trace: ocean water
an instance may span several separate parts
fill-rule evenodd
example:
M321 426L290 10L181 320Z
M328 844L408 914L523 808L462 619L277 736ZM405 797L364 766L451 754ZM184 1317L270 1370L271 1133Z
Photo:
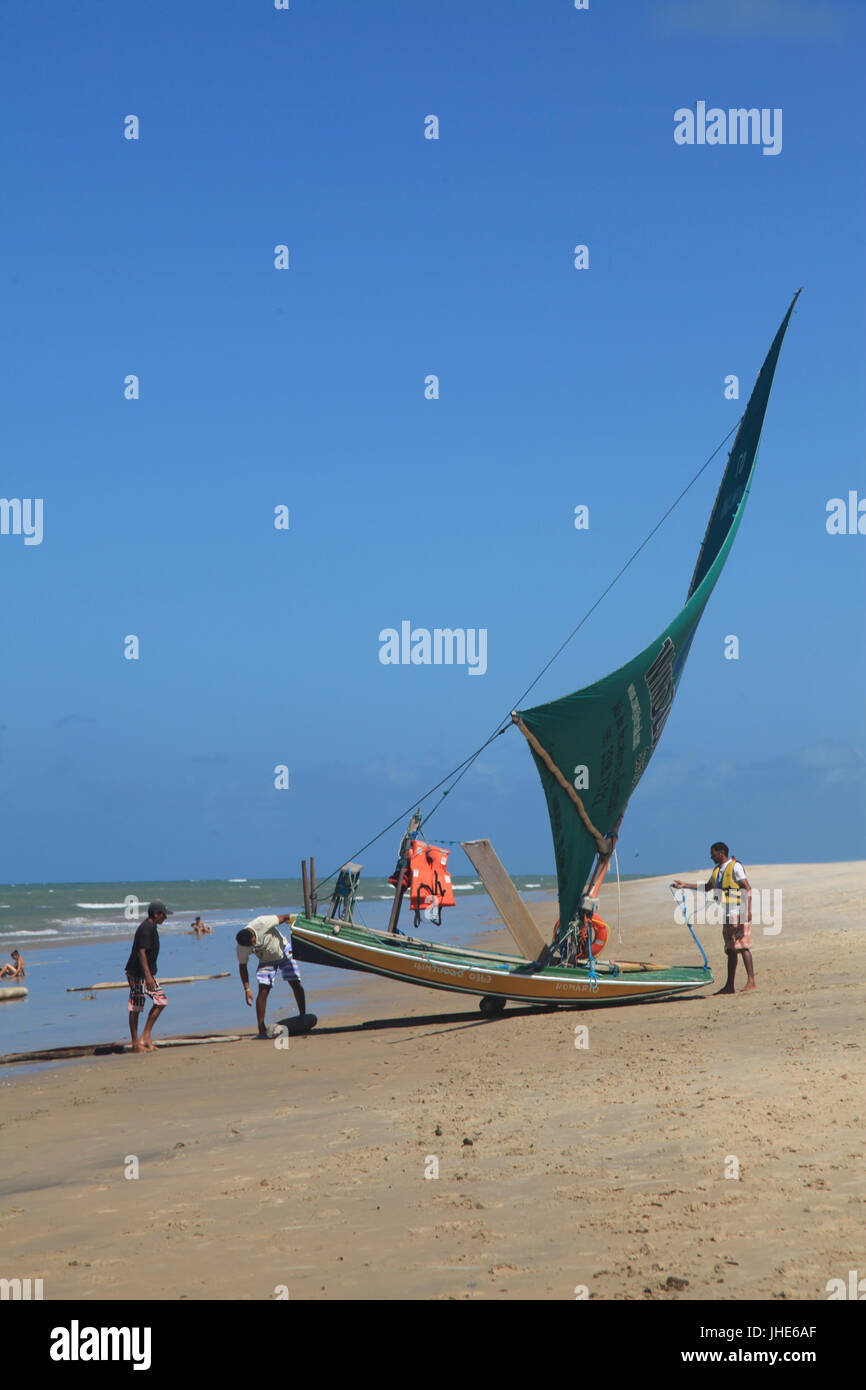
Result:
M28 996L25 1000L0 1003L0 1054L128 1039L127 988L90 992L79 987L110 981L122 981L134 931L144 911L125 916L125 900L132 894L145 906L158 896L175 912L160 929L159 976L213 975L227 970L230 977L168 988L168 1006L156 1026L156 1036L255 1028L255 1013L246 1006L238 973L235 933L259 913L297 911L303 906L300 879L121 884L0 885L0 962L16 947L24 958ZM456 907L445 911L438 929L423 919L417 935L463 945L500 923L495 909L478 879L455 880ZM358 973L303 964L301 968L309 1011L324 1017L349 1004L361 978ZM354 918L380 930L386 928L394 891L384 878L363 880ZM527 901L539 901L556 891L554 876L526 875L513 880ZM297 1011L291 987L279 980L269 999L268 1022ZM196 914L213 928L213 935L200 938L187 934ZM412 934L413 913L404 905L399 927ZM318 904L322 911L327 901L324 891Z

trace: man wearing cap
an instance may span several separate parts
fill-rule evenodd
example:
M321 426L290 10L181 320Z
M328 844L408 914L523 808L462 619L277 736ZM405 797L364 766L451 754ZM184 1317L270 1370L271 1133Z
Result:
M249 981L247 961L252 953L258 957L257 981L259 986L256 1002L256 1012L259 1036L265 1038L269 1036L264 1022L268 996L279 969L282 978L291 985L301 1016L306 1013L305 995L297 966L292 953L290 931L287 938L279 930L280 925L292 923L292 914L279 915L265 915L255 918L236 936L240 978L243 985L247 1005L252 1006L253 1000Z
M161 900L154 900L148 906L147 917L138 925L125 971L129 982L129 1024L133 1051L140 1052L156 1050L151 1035L154 1023L167 1004L167 1000L156 979L156 964L160 946L158 929L168 915L172 915ZM140 1042L138 1038L138 1019L144 1008L146 995L152 1000L152 1007L145 1024Z

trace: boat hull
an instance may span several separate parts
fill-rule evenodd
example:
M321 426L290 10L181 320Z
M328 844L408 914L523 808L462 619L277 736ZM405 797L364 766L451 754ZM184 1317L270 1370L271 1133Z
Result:
M292 925L293 952L299 961L362 971L421 986L527 1004L559 1005L623 1003L677 994L713 983L711 971L702 968L666 967L648 963L596 961L594 981L587 966L548 966L536 971L523 957L457 948L379 932L357 925L333 922L320 917L299 915Z

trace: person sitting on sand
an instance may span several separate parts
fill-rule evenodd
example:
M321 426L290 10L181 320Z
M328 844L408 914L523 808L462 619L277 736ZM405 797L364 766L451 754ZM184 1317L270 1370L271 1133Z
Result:
M0 970L0 979L5 978L10 978L19 979L24 977L26 973L23 960L18 950L11 950L11 963L4 964Z
M715 868L704 886L706 892L713 892L723 907L723 937L727 959L727 981L717 994L733 994L738 956L742 955L747 974L747 981L740 992L756 989L754 969L751 952L751 887L741 863L731 856L727 845L723 842L716 842L711 847L710 852ZM673 880L673 887L698 892L702 885Z
M125 971L129 982L129 1024L133 1051L140 1052L156 1050L151 1036L154 1023L168 1003L166 997L160 988L155 975L160 943L158 929L168 915L172 915L161 900L154 900L148 906L148 916L138 925ZM150 997L153 1004L139 1042L138 1036L138 1019L145 1006L145 995Z
M292 921L292 914L260 916L251 921L246 928L238 932L236 937L240 976L244 989L247 1006L252 1006L253 1000L249 980L247 962L251 954L257 955L259 965L256 976L259 987L256 1003L256 1012L259 1036L265 1038L269 1036L264 1022L268 996L274 983L278 968L282 976L291 986L301 1015L306 1013L305 995L297 965L292 954L290 930L287 938L277 928Z

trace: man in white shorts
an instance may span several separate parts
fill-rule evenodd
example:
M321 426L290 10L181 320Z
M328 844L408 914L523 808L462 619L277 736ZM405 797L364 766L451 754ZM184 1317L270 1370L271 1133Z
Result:
M291 986L301 1015L306 1013L305 995L297 965L292 954L290 930L286 935L279 931L280 926L291 923L292 915L266 915L255 918L236 935L240 977L244 988L247 1005L252 1006L253 1001L247 963L251 953L258 958L257 980L259 987L256 1003L256 1013L260 1037L266 1038L265 1015L268 997L278 971Z

